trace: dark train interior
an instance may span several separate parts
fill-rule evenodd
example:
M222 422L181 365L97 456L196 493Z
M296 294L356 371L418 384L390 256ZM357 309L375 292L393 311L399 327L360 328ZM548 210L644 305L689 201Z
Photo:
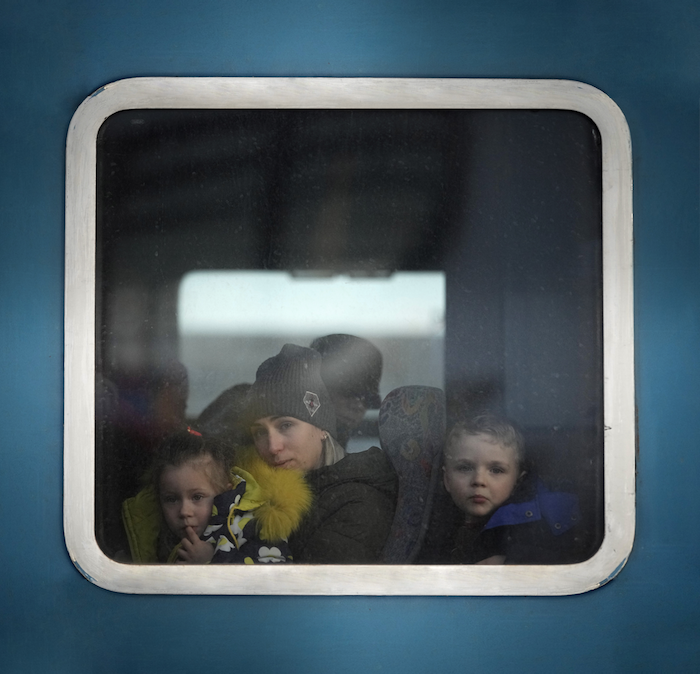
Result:
M178 295L182 279L190 272L212 270L286 272L290 277L388 279L400 273L433 273L443 279L439 328L429 336L402 335L400 321L393 333L355 331L378 345L385 358L387 385L436 384L446 392L448 425L466 412L487 408L500 411L522 428L528 453L543 481L579 495L584 523L579 561L592 557L603 539L603 427L601 146L593 121L577 112L553 110L127 110L108 117L99 132L97 154L97 308L96 536L108 556L120 548L119 502L133 493L158 439L178 420L194 421L204 403L193 403L195 379L201 401L213 400L224 388L250 379L260 361L276 353L287 336L249 335L238 344L235 337L183 336L178 329ZM191 339L187 353L206 354L211 372L195 374L183 354L184 342ZM376 436L376 415L367 414L365 433ZM234 352L246 354L248 369L238 372ZM313 295L301 298L301 306L314 303Z

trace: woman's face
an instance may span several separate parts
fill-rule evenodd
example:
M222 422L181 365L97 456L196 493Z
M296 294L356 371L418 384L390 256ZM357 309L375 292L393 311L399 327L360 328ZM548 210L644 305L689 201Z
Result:
M321 467L322 461L324 431L308 423L289 416L281 417L271 416L259 419L252 425L251 432L259 455L270 465L282 468L308 471Z

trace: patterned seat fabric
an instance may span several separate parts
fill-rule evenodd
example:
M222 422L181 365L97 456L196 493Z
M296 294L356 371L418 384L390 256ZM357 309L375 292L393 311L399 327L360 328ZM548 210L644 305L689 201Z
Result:
M381 406L379 416L379 435L381 445L397 472L399 483L397 506L391 530L380 561L387 563L409 564L414 561L420 549L428 527L435 490L440 478L441 455L445 433L445 395L440 389L424 386L406 386L394 390L388 394Z

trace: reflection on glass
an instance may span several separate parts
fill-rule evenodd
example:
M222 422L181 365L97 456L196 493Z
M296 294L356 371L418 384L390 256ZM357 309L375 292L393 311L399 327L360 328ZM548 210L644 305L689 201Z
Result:
M119 503L133 493L159 439L183 421L193 421L225 388L252 381L257 366L289 340L306 346L322 334L345 333L369 339L382 353L381 397L400 385L427 384L446 391L448 425L468 411L486 408L499 411L522 427L528 452L550 487L577 494L581 505L580 559L592 556L603 538L601 163L598 131L587 117L568 111L482 110L126 110L107 119L98 136L97 370L99 374L96 467L96 527L98 541L108 555L121 549ZM364 419L376 429L377 413L370 410Z
M177 314L181 361L189 372L188 416L195 418L218 393L234 383L254 381L256 368L262 361L278 352L286 342L308 346L316 337L332 334L353 334L369 340L378 347L383 356L380 392L382 398L391 390L408 382L443 388L445 281L443 272L400 272L371 277L353 275L303 274L278 271L196 271L184 276L179 289Z

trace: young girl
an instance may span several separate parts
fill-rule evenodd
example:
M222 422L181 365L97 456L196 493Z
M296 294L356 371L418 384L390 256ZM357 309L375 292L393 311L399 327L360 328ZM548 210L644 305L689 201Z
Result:
M123 503L122 512L133 563L167 562L192 563L258 563L291 561L286 539L296 528L311 505L311 494L300 472L275 470L253 456L248 457L248 470L238 467L228 469L227 448L216 441L188 428L167 438L159 447L151 471L151 485Z
M548 491L542 482L529 475L525 468L523 439L519 432L507 421L491 415L482 415L455 425L448 436L444 453L443 478L445 488L459 511L456 530L452 535L449 554L451 563L506 564L566 563L574 560L577 550L574 527L578 519L578 499L572 494Z

